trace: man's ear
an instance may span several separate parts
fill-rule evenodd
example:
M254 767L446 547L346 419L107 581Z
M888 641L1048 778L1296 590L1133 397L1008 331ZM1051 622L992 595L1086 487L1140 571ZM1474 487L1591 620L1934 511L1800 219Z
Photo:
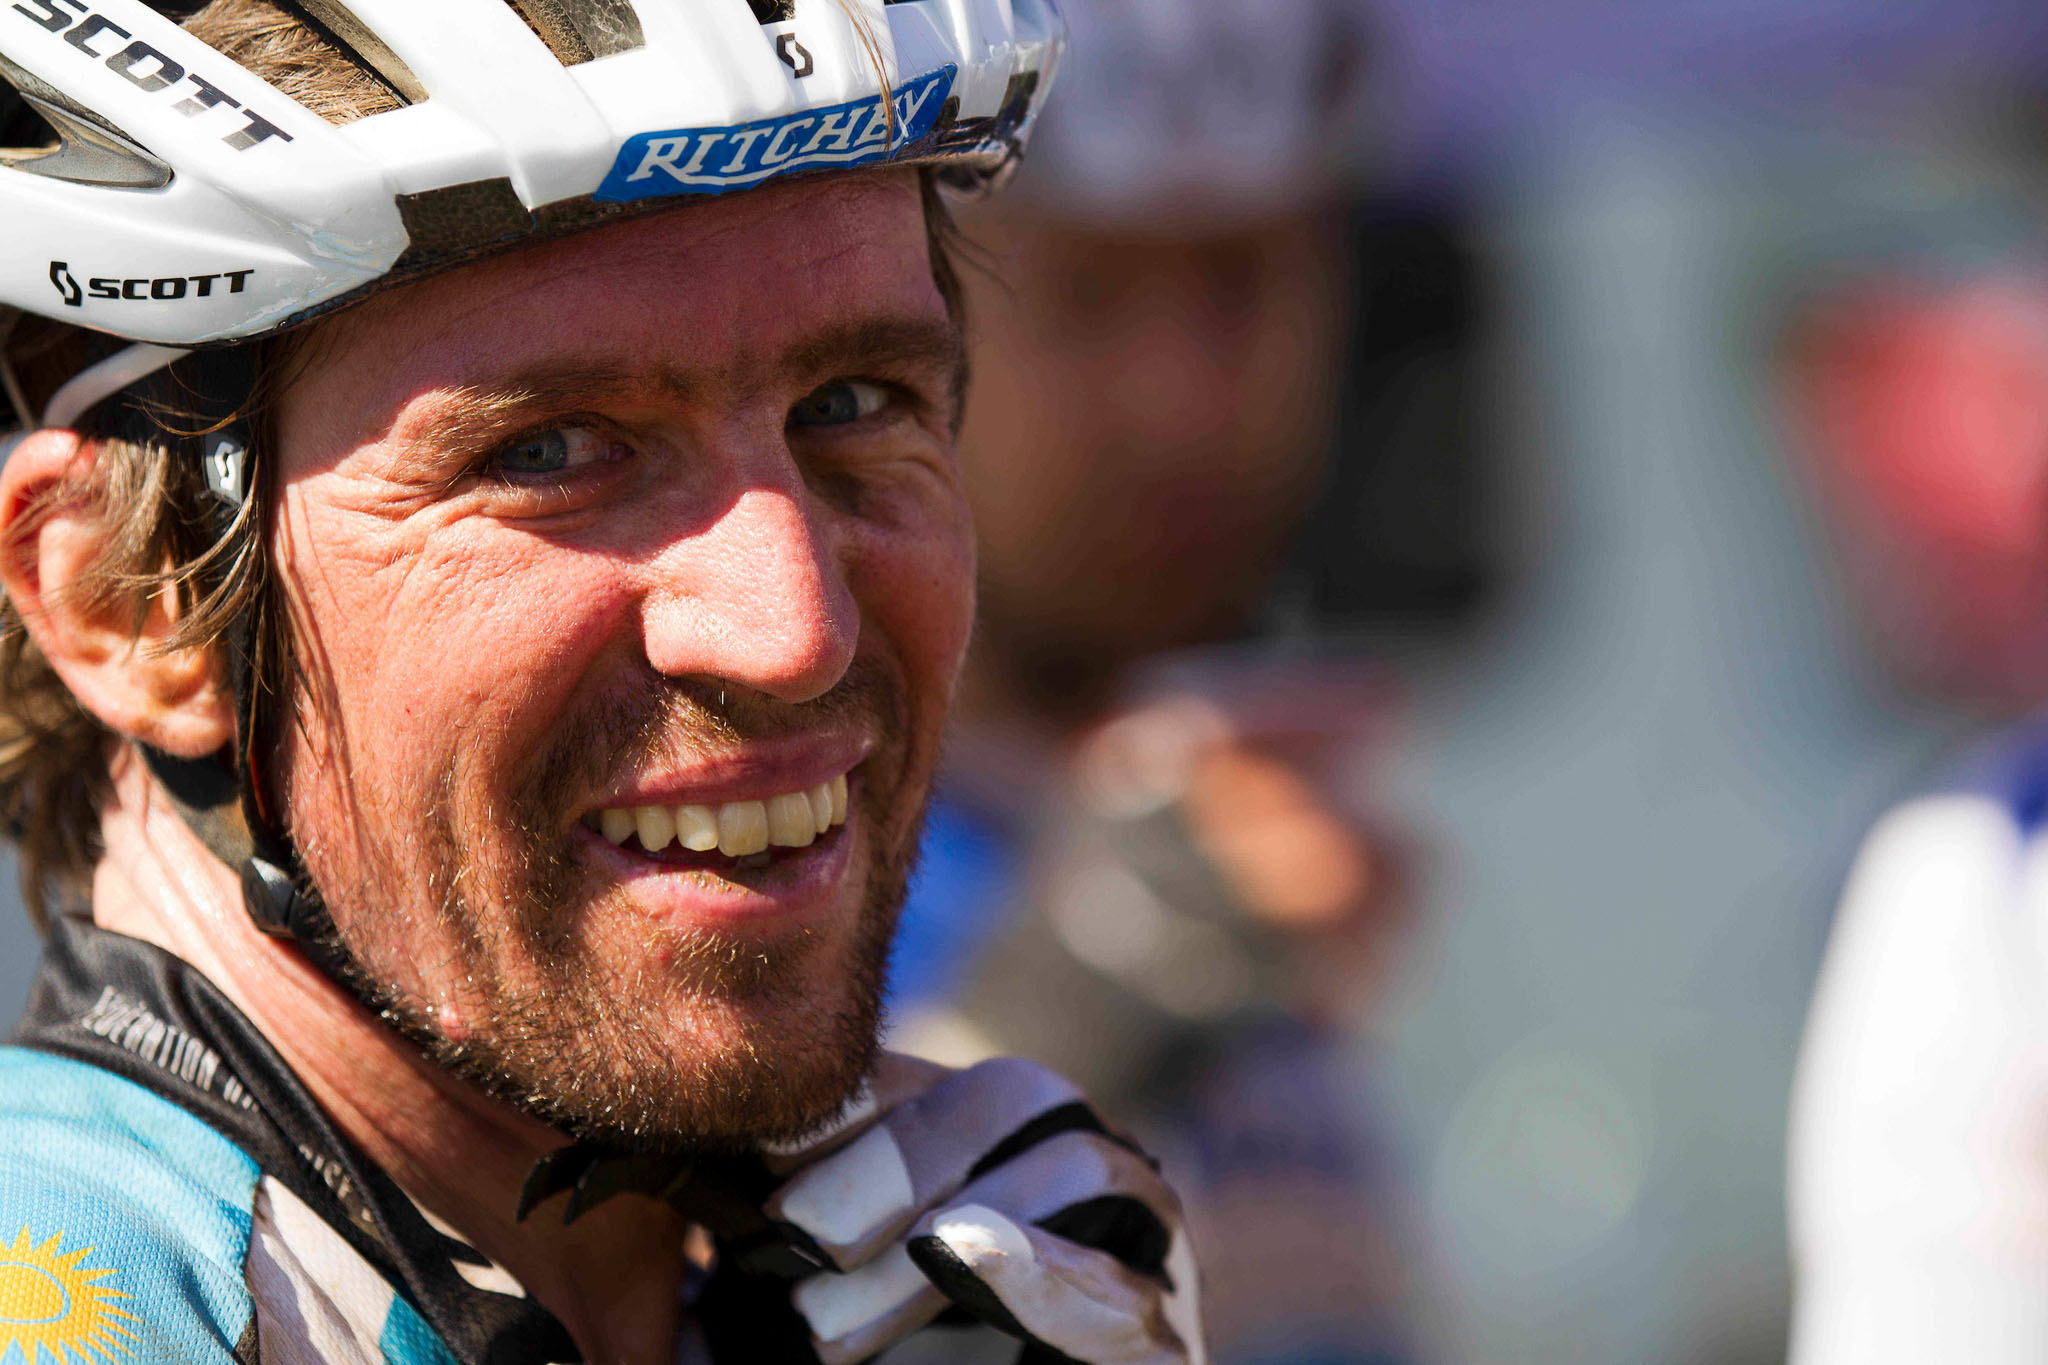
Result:
M199 648L157 651L174 627L174 615L162 596L151 603L136 632L132 602L97 607L75 588L106 543L106 529L86 500L64 496L65 487L82 488L95 454L72 430L44 429L29 436L13 449L0 476L0 583L45 659L84 707L115 732L182 757L200 757L214 752L234 738L234 708L224 683L218 650Z

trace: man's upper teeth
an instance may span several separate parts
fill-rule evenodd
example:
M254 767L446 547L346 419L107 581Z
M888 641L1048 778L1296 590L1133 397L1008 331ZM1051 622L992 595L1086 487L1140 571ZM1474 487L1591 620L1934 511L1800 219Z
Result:
M598 812L598 828L611 843L620 844L637 835L643 850L657 852L673 841L698 853L715 849L733 858L761 852L771 845L805 847L830 828L845 822L848 799L847 779L844 774L810 789L773 796L766 799L729 802L719 805L651 805L611 808Z

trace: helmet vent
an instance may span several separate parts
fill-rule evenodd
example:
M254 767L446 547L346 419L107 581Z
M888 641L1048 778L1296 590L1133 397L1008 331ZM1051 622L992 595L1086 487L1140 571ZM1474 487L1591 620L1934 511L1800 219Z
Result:
M506 0L563 65L570 66L643 47L646 40L638 18L629 0Z
M429 96L408 65L345 5L334 0L271 0L277 8L290 14L346 59L384 86L399 103L408 104L422 102ZM319 109L332 123L351 121Z
M13 159L44 155L57 149L60 138L54 126L37 111L5 77L5 73L0 71L0 158Z
M330 124L340 126L426 98L420 84L404 63L333 0L217 0L203 7L181 26L191 35Z
M93 114L76 106L60 91L0 57L0 133L0 167L78 183L114 188L153 189L169 184L172 178L169 168ZM39 145L19 146L13 142L17 135L39 140Z

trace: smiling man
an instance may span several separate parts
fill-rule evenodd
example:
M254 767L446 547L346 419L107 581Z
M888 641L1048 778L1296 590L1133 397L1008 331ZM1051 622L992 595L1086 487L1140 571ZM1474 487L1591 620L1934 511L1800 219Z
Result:
M876 1050L884 963L972 614L973 544L953 450L965 375L939 183L984 188L1018 157L1061 41L1045 0L443 0L213 1L25 0L0 13L0 380L21 424L0 479L0 793L50 945L32 1003L0 1070L0 1349L153 1361L806 1361L985 1358L1192 1362L1204 1351L1176 1203L1150 1163L1057 1078L1017 1061L953 1073Z
M456 1069L572 1122L724 1141L798 1135L850 1093L872 1045L881 964L971 607L969 525L951 465L960 340L932 277L915 177L877 171L789 185L540 247L394 291L315 332L304 376L279 398L274 420L284 488L274 540L322 725L283 731L300 855L364 976ZM394 915L392 892L434 914Z

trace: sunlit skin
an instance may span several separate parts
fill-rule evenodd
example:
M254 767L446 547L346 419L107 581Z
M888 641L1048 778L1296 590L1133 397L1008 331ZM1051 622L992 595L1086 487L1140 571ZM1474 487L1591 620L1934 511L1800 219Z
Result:
M504 1026L505 1002L604 1002L602 1017L556 1023L630 1033L639 1060L770 1065L764 1081L836 1077L837 1091L799 1096L809 1118L826 1117L851 1085L813 1039L823 1018L847 1010L872 884L911 842L973 615L973 539L952 453L958 398L957 336L932 277L916 180L897 172L762 190L530 249L391 292L321 328L277 413L280 489L270 548L288 592L307 683L299 724L284 726L272 780L287 791L292 829L352 951L415 1019L458 1045ZM229 873L166 816L136 764L122 758L94 905L101 922L165 943L222 981L373 1159L510 1269L568 1324L590 1360L667 1360L681 1231L665 1209L624 1200L565 1231L551 1218L509 1220L519 1180L560 1135L441 1073L296 956L247 926ZM837 837L736 874L670 866L605 844L583 820L606 805L765 797L852 767L853 813ZM34 630L73 691L127 734L200 755L233 732L214 673L109 644L111 624L62 627L54 610ZM9 592L35 609L76 563L91 526L60 516L7 572ZM42 433L18 452L1 487L7 516L82 459L68 433ZM767 988L726 990L700 949L788 962ZM617 751L561 738L602 736L620 715L674 722Z
M736 201L719 232L687 213L646 232L619 230L424 284L418 298L360 311L314 342L318 362L288 395L280 425L287 486L277 532L278 562L299 596L300 636L337 713L288 756L304 853L354 949L459 1038L472 1026L469 976L521 993L540 985L526 947L474 923L348 915L346 891L368 869L405 887L404 903L431 906L441 898L422 850L378 839L378 830L410 831L433 792L449 790L477 884L492 901L511 898L521 880L501 817L560 728L656 674L725 685L729 702L812 703L841 682L859 657L900 695L909 735L887 714L805 724L774 742L697 753L682 738L629 768L611 753L570 774L546 836L572 845L600 883L622 877L576 817L604 805L760 796L815 784L858 762L859 813L882 848L905 840L971 611L967 517L952 473L953 334L924 253L920 210L907 178ZM597 889L607 908L576 928L579 946L671 1050L728 1051L764 1043L754 1004L708 998L670 971L678 934L715 928L744 939L816 936L810 976L767 1007L834 999L875 846L845 840L792 860L837 874L755 896L739 881L675 873ZM891 388L881 412L845 426L793 426L791 409L822 386L852 377ZM572 431L571 467L555 474L472 470L496 445L541 428ZM474 434L479 399L558 387L561 393L499 413Z

